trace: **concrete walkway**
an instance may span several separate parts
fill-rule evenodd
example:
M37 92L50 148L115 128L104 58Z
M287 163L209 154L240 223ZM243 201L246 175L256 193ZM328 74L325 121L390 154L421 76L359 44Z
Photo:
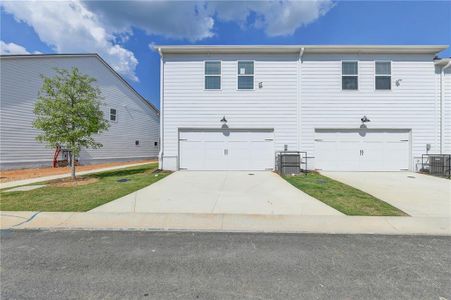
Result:
M41 182L58 179L70 177L71 176L70 172L65 174L61 174L49 176L33 178L21 180L13 181L2 183L0 183L0 189L10 188L18 186L31 184ZM90 174L113 170L121 169L131 167L149 164L148 162L144 163L140 163L123 165L98 169L87 171L77 172L77 176L85 175Z
M157 230L190 231L249 232L288 232L311 233L344 234L381 234L404 235L438 235L451 236L451 218L403 217L369 217L347 216L311 216L277 215L222 214L166 214L144 213L94 213L72 212L0 212L1 222L1 229L35 229L58 230Z
M250 214L273 215L343 215L342 213L297 189L283 179L278 175L271 172L216 171L179 171L149 186L116 200L95 208L90 212L137 212L160 213L186 213L209 214Z
M409 172L320 172L329 177L359 189L372 195L402 210L411 216L418 217L444 217L451 218L451 180L427 175Z

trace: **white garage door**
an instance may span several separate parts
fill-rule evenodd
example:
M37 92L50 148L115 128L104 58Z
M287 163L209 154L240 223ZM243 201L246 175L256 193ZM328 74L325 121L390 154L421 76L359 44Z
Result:
M180 158L179 165L180 169L195 170L272 170L274 167L274 132L270 130L198 130L196 131L180 131L179 140Z
M406 170L409 168L410 152L410 130L393 130L359 129L354 130L338 129L330 130L318 129L315 132L315 168L323 170L338 171L395 171Z

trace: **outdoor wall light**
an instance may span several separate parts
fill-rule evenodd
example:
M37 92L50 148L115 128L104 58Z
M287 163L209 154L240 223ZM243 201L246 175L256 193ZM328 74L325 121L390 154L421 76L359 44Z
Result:
M260 89L263 88L263 82L259 82L258 85L258 86Z
M225 116L223 116L223 117L220 121L221 123L226 124L227 122L227 120Z
M372 120L368 119L366 115L362 117L361 120L362 123L366 123L371 121Z

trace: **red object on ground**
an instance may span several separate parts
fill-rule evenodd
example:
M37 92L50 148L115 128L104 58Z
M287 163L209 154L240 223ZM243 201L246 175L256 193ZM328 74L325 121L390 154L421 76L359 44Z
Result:
M61 146L58 145L55 150L53 160L53 168L59 167L58 166L58 157L61 151Z

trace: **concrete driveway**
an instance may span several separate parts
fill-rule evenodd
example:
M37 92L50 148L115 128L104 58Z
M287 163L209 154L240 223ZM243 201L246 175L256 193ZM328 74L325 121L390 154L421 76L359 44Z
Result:
M412 216L431 217L451 217L451 180L410 172L322 172L320 173L366 192L402 210Z
M259 214L282 215L341 215L343 214L316 199L300 191L272 172L212 171L178 171L154 184L121 198L91 210L91 212L141 212L164 213L204 213L227 214Z

